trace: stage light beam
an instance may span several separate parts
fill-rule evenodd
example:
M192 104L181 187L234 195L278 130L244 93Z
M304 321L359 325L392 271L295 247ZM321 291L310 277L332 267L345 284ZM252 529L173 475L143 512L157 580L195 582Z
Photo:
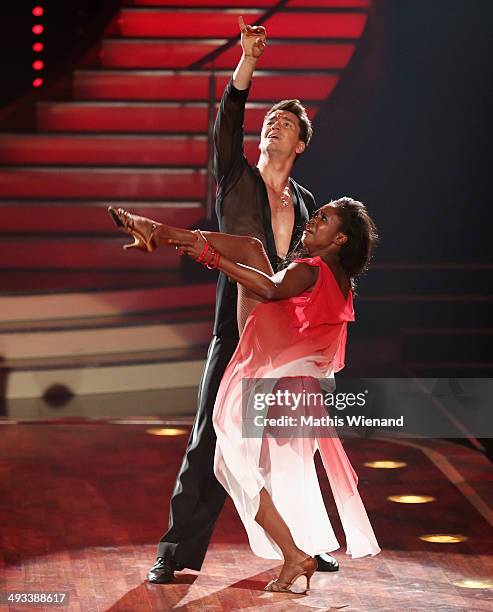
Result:
M364 466L369 467L375 469L393 469L405 467L407 466L407 463L402 461L382 460L378 460L374 461L369 461L364 463Z
M460 534L428 534L420 536L419 535L419 539L423 541L434 543L447 544L458 543L468 540L467 536Z
M183 435L188 433L188 429L178 428L173 428L168 427L164 428L151 428L146 430L146 433L153 435L164 436L176 436Z
M433 502L436 498L432 496L420 495L413 495L410 494L406 495L392 495L387 497L388 500L396 503L409 504L417 504Z

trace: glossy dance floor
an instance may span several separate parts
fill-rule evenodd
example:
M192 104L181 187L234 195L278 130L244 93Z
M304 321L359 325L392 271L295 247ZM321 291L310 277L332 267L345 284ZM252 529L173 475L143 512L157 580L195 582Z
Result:
M167 423L168 427L183 427L186 432L175 436L151 435L148 428L165 427L158 421L85 421L18 423L3 421L0 427L0 467L1 591L68 592L68 605L52 609L91 611L185 610L190 611L275 610L412 611L493 610L492 466L481 454L463 447L436 441L401 442L370 439L348 440L345 447L360 477L360 490L383 552L376 557L352 560L341 549L335 552L342 569L336 573L315 575L309 596L265 593L262 588L278 571L277 562L257 558L251 553L241 524L229 499L219 520L202 572L182 571L173 585L149 585L144 577L154 558L156 545L167 523L168 502L187 437L189 421ZM466 539L457 543L424 542L420 537L429 534L465 535ZM434 502L398 504L387 499L391 495L434 496ZM322 480L324 495L341 544L344 540L326 481ZM391 469L374 469L363 464L377 460L405 461L407 466ZM0 609L29 610L35 606L11 605Z

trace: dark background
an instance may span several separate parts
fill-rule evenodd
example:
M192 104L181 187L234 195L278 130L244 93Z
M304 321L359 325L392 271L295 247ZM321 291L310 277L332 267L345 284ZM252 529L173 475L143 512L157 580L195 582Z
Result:
M490 186L490 141L493 73L491 69L493 17L493 1L485 0L374 0L366 32L342 81L316 119L314 140L295 168L295 175L313 190L320 203L346 194L366 202L378 223L382 239L375 258L396 261L492 261L490 242L491 205ZM98 38L119 4L116 0L73 0L66 2L43 1L45 81L49 87L61 72L79 61ZM32 92L31 81L34 76L31 25L37 21L30 11L38 3L24 0L20 3L5 3L2 16L4 26L0 40L2 70L1 107L30 91L35 98L45 96L47 87Z
M2 34L0 38L0 53L2 72L2 86L0 90L0 108L31 92L38 97L44 97L44 88L32 92L32 79L40 75L32 69L32 62L39 56L32 51L32 44L37 41L44 42L45 48L40 57L45 62L44 79L48 86L67 70L76 65L98 39L120 5L119 0L43 0L39 2L31 0L22 0L15 2L5 0L2 4ZM43 35L35 36L32 32L32 26L38 22L44 25ZM35 6L42 6L45 14L39 18L31 14Z
M376 218L382 238L376 257L388 260L492 261L491 238L491 177L492 52L493 2L485 0L376 0L365 36L353 62L327 105L327 113L317 117L314 141L297 168L322 201L348 194L367 203Z

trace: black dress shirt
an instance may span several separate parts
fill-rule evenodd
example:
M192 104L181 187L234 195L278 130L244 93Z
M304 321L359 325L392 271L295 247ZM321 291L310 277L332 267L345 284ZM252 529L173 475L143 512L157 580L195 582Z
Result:
M238 90L234 86L231 79L224 92L214 126L214 143L215 149L214 172L217 185L216 200L216 211L220 231L228 233L255 237L261 240L274 270L278 270L281 261L277 256L275 242L271 222L271 212L266 187L257 167L250 165L244 154L243 141L243 125L245 106L249 90ZM236 313L237 288L235 282L231 282L225 274L221 273L217 284L214 334L226 337L238 335ZM289 251L293 249L301 236L302 228L316 208L314 197L311 193L290 178L290 186L295 215L293 232Z

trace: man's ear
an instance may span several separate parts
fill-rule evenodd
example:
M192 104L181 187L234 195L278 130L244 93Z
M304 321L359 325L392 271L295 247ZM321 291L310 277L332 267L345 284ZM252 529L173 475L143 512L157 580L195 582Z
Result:
M297 145L295 151L298 155L299 154L303 153L306 147L306 145L303 141L299 140Z

